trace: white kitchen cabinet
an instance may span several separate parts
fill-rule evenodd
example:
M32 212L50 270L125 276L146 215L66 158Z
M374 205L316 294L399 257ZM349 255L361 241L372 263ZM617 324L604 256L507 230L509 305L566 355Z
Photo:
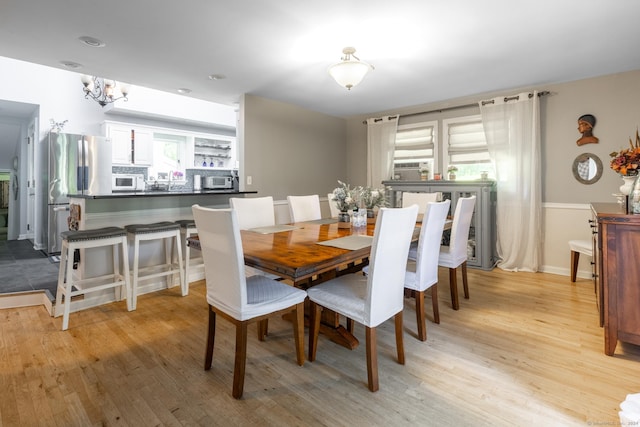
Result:
M105 123L106 130L104 134L112 140L112 165L135 165L148 166L152 164L153 156L152 144L153 142L153 132L149 129L138 127Z

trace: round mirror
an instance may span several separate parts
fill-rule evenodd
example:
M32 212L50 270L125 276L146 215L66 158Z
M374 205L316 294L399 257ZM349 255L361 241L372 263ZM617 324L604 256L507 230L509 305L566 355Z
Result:
M584 184L592 184L598 181L602 174L603 165L599 157L591 153L583 153L576 157L573 163L572 170L574 177L580 182Z

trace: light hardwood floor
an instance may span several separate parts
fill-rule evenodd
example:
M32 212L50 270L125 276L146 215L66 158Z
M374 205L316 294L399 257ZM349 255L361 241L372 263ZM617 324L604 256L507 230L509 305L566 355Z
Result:
M259 342L254 328L250 331L244 397L238 401L231 398L234 334L231 324L219 318L212 371L203 371L207 310L204 281L192 284L189 297L180 297L178 288L141 296L136 312L127 312L124 301L72 314L69 331L61 331L61 318L51 318L42 307L0 310L0 426L35 425L49 426L254 425L400 426L404 425L465 426L470 425L553 426L617 425L619 405L628 393L640 392L640 347L619 343L614 357L606 356L591 282L583 279L572 285L567 277L547 274L509 273L496 269L490 272L469 269L471 300L461 299L460 311L451 310L447 273L440 271L440 326L427 321L428 341L415 340L415 313L412 300L405 300L405 367L396 363L393 321L378 327L379 393L368 392L363 328L357 324L355 332L362 344L352 352L320 337L317 361L296 366L291 325L278 317L271 321L267 341Z

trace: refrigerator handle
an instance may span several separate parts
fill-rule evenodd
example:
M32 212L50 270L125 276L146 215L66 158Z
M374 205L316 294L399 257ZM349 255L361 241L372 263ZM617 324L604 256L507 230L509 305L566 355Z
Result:
M60 211L69 211L70 209L69 205L65 205L67 206L58 206L53 208L52 210L57 212Z

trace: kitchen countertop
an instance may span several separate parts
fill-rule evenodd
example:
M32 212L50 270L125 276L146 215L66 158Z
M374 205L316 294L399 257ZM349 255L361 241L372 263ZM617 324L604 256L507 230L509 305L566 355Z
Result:
M72 198L95 199L112 199L135 198L165 197L188 196L217 195L251 194L256 194L258 191L240 191L229 189L222 189L220 190L201 190L197 191L191 190L165 191L143 191L121 192L94 195L80 194L68 194L68 197Z

